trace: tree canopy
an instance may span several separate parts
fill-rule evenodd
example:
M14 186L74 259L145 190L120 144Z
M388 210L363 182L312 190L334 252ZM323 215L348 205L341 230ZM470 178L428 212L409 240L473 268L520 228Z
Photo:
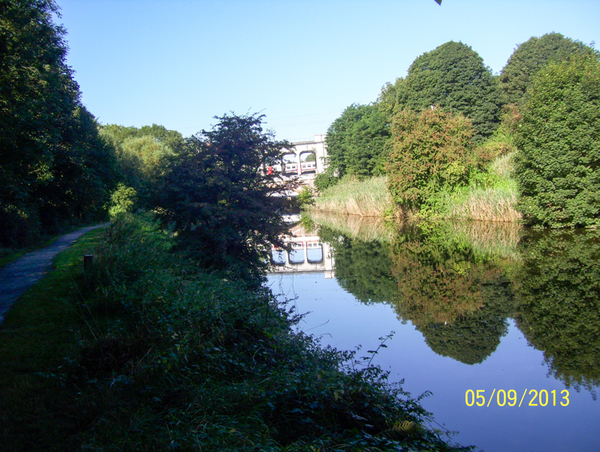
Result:
M137 207L152 207L152 186L156 183L166 164L166 158L175 154L182 148L184 140L180 133L155 124L139 128L133 127L128 127L112 124L102 126L100 133L115 148L117 159L120 165L121 179L125 186L133 189L140 202Z
M462 114L472 120L476 132L475 139L482 140L490 136L499 123L500 105L500 97L497 83L493 77L490 69L485 66L481 57L470 47L460 42L450 41L416 58L410 67L406 78L398 80L395 85L388 85L383 89L389 91L384 97L395 97L396 110L409 109L420 111L434 105L438 105L446 111Z
M53 16L59 10L52 0L3 0L0 5L0 181L0 245L22 245L33 239L43 231L49 231L63 224L89 220L102 215L114 181L114 160L111 148L98 135L98 126L93 116L81 105L79 89L66 62L65 30L53 23Z
M524 217L529 223L553 227L596 226L600 224L600 63L595 56L581 55L559 63L552 62L534 76L529 97L523 109L523 117L518 130L515 174L521 195L520 204Z
M366 176L382 174L384 170L385 156L385 147L390 134L386 115L375 105L364 105L352 104L344 110L343 114L332 123L328 130L326 138L329 161L329 165L333 171L337 171L339 176L349 175Z
M531 86L533 76L541 69L551 61L560 62L574 54L593 54L593 49L578 41L565 37L559 33L549 33L539 37L533 37L518 46L508 60L499 77L503 104L513 103L521 106L525 102L527 88Z

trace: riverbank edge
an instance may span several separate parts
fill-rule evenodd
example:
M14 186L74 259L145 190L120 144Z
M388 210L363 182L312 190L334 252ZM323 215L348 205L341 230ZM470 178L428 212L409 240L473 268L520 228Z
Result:
M354 215L384 219L393 222L410 222L424 219L432 221L485 221L522 224L522 217L515 207L518 201L516 186L513 180L506 179L496 185L488 187L465 186L452 193L440 192L422 211L403 211L394 204L388 191L386 176L361 179L350 177L343 178L335 185L326 189L313 198L313 203L304 207L307 212L316 210L341 215Z
M380 370L368 367L350 369L347 363L357 366L351 354L321 349L313 339L291 330L295 318L266 293L253 293L215 275L201 274L169 252L169 238L147 224L114 226L107 235L96 237L94 270L83 275L80 263L80 253L90 251L77 245L56 260L59 270L23 297L34 305L43 293L51 293L55 302L49 305L69 312L59 330L70 332L63 340L41 352L42 362L28 364L28 356L11 357L18 366L12 376L11 391L2 394L2 421L7 427L3 443L11 450L74 450L82 445L99 450L167 450L175 440L181 450L191 450L199 444L224 450L266 450L305 450L318 444L322 451L344 446L353 451L367 443L375 450L389 450L395 443L436 446L437 450L467 450L450 445L426 425L430 418L417 401L401 391L387 386ZM20 301L2 330L2 340L28 335L27 308ZM39 410L27 411L33 406L53 407L40 421ZM8 407L10 401L19 401L20 408ZM23 325L15 324L15 317L22 316Z

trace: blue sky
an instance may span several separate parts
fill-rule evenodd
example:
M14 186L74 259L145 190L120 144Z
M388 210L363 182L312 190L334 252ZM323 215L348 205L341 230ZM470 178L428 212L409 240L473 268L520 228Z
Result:
M274 131L278 139L301 140L326 132L330 124L352 103L366 104L376 100L383 85L405 75L414 58L448 41L461 41L475 49L494 73L499 73L516 47L531 37L556 32L585 43L600 42L600 1L593 0L444 0L441 7L432 0L69 0L57 0L62 17L56 21L66 27L69 50L68 61L81 88L83 102L102 124L118 124L139 127L156 123L189 136L216 123L214 117L233 112L240 114L260 112L266 115L266 126Z

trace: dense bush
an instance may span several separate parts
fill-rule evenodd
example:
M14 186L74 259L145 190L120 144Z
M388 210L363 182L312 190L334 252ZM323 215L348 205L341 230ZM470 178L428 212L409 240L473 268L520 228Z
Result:
M262 130L263 115L227 115L219 118L219 123L209 131L204 131L188 139L180 152L170 161L159 184L155 186L154 201L155 210L163 225L176 232L178 245L205 268L226 272L231 278L242 277L250 272L250 281L258 268L265 263L263 253L273 244L283 245L281 235L285 230L285 224L281 221L287 201L286 195L292 184L278 175L265 172L266 168L279 162L289 143L275 140L272 133Z
M515 161L515 174L521 195L520 206L527 223L553 227L571 227L600 225L600 64L595 57L580 56L561 63L551 63L535 76L529 98L525 106L516 144L519 149Z
M470 121L462 115L453 115L438 108L424 110L421 114L411 110L400 110L394 117L392 125L392 149L387 167L389 188L395 203L405 210L420 209L437 193L443 190L450 190L467 183L470 169L473 163L473 144L471 140L473 129Z
M320 193L328 188L333 186L339 182L340 178L335 176L332 171L328 168L325 172L317 175L314 182L315 186Z

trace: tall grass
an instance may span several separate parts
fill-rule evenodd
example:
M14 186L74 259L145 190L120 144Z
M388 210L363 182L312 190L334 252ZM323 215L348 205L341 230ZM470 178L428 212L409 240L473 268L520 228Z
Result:
M391 216L413 218L423 217L444 220L467 220L501 222L520 222L522 215L517 211L518 191L516 181L512 178L513 166L513 153L499 156L492 162L487 171L475 174L468 186L459 188L453 191L446 191L438 193L421 212L405 212L401 214L393 203L387 188L387 181L385 177L375 177L362 180L352 177L345 177L335 185L326 189L316 198L313 206L308 209L312 211L330 212L340 215L355 215L363 217L377 217L382 218Z
M392 208L392 203L391 198L387 189L387 181L385 177L374 177L362 180L352 177L345 177L337 184L325 190L315 199L315 203L312 209L334 213L372 217L383 217L387 212L391 212Z
M516 208L518 197L518 190L516 181L512 178L513 166L513 154L508 154L499 157L492 162L487 172L476 177L472 180L469 186L458 189L451 193L440 193L435 202L440 216L445 219L486 221L497 222L518 222L523 218Z

